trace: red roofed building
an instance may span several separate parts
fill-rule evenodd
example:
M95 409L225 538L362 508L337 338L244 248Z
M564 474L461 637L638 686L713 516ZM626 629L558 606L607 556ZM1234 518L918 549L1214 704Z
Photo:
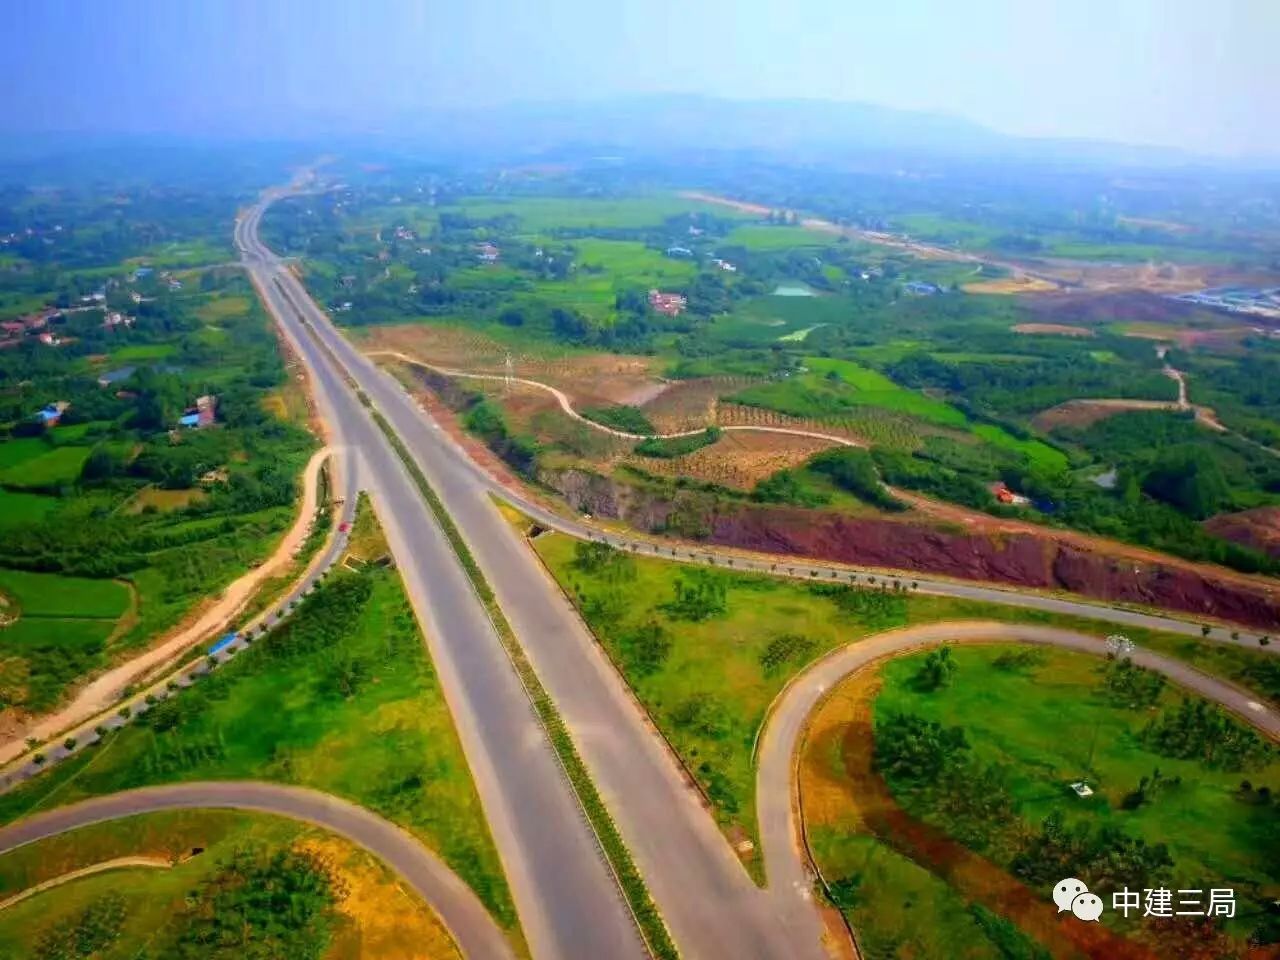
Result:
M687 307L687 299L683 295L672 293L666 293L653 289L648 292L648 302L650 307L657 312L669 316L677 316Z

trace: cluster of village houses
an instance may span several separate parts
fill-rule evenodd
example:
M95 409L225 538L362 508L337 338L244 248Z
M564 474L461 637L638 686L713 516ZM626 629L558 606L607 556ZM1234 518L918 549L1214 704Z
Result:
M103 310L102 327L111 329L133 327L135 317L120 311L105 308L108 290L119 285L119 280L109 279L104 287L80 297L77 306L62 308L46 308L12 320L0 322L0 349L16 347L30 337L45 345L55 347L71 342L71 338L62 337L52 328L69 314L91 310ZM204 428L216 423L217 396L205 395L196 398L175 424L175 428ZM33 418L48 428L57 427L70 403L59 399L48 404L34 414ZM137 367L127 366L102 373L98 378L98 385L105 389L132 376ZM171 291L182 290L182 281L163 270L158 278ZM136 282L150 278L155 271L149 267L139 267L132 272L132 280ZM133 303L138 304L148 300L133 289L129 294ZM128 390L117 390L117 397L133 396Z
M107 291L120 285L120 280L108 279L104 286L89 294L80 297L76 305L62 308L48 307L14 319L0 322L0 349L16 347L30 337L47 346L58 347L70 341L52 328L68 315L93 310L104 310L103 328L132 327L135 318L119 310L107 309ZM158 278L171 293L183 289L182 281L167 271L162 271ZM132 280L136 282L148 279L155 273L152 267L137 267L132 274ZM135 305L149 300L136 290L131 290L128 295Z

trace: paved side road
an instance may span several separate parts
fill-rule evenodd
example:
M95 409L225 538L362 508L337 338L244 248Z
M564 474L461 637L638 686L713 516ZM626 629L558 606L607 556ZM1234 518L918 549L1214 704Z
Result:
M788 684L771 709L760 745L757 769L757 803L760 831L770 891L782 913L808 913L806 896L814 879L800 847L795 798L797 749L810 715L829 690L842 680L885 657L946 643L1009 641L1049 645L1101 656L1108 652L1103 639L1063 629L988 622L953 622L924 625L878 634L837 650L811 665ZM1280 740L1280 721L1273 712L1257 710L1251 695L1232 685L1202 673L1182 662L1141 648L1132 653L1133 662L1161 673L1177 684L1223 706L1274 739Z
M202 808L235 809L271 813L323 827L365 848L391 867L435 910L465 956L479 960L514 960L514 953L505 936L469 886L458 877L436 855L399 827L363 808L330 795L303 788L255 782L216 781L143 788L91 799L31 817L0 829L0 855L30 843L91 824L152 812Z

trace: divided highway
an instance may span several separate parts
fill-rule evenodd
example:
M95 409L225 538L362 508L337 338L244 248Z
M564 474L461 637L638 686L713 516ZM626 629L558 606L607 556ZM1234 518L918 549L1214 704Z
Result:
M472 549L526 653L572 733L594 781L614 817L681 952L688 957L823 958L820 918L809 905L809 888L793 891L802 909L779 910L775 898L755 886L665 745L649 727L626 687L567 602L487 496L494 485L424 414L398 383L345 340L296 279L257 239L257 227L270 197L246 215L236 233L254 273L261 276L274 311L294 340L304 341L295 306L409 448ZM421 613L439 660L464 653L487 662L495 655L474 650L477 641L466 636L468 614L455 624L454 606L469 611L474 604L465 584L444 592L432 582L438 602L428 601ZM412 508L399 494L379 515L394 513L392 547L410 585L423 555L430 556L438 579L445 567L450 578L462 576L445 545L429 548L401 531L400 511ZM458 705L460 728L485 725L509 707L496 691L463 699ZM564 877L513 877L522 914L530 890L559 909L568 907ZM328 358L308 342L308 366L324 367L322 384L331 404L349 407L356 401L330 368ZM505 765L480 777L491 791L514 803L525 796L521 772ZM614 950L543 949L531 933L536 955L572 957L618 957ZM369 473L403 475L385 450ZM559 826L547 822L542 837L561 842ZM385 447L362 436L362 450ZM503 825L494 824L503 850ZM484 644L497 644L486 629ZM508 685L516 679L506 667Z
M525 933L535 958L638 958L647 955L633 921L557 760L479 599L399 458L333 364L304 328L294 304L319 314L278 259L258 241L255 229L269 197L237 223L236 237L246 266L269 309L308 368L321 413L334 433L334 440L361 461L361 485L370 492L438 672L509 881Z
M345 339L292 273L257 238L257 228L272 195L244 216L236 236L276 315L293 340L305 344L307 365L321 370L328 405L341 407L361 450L376 452L377 463L368 463L372 489L408 583L421 583L420 615L428 631L433 655L463 692L449 695L485 800L504 858L529 823L501 821L502 811L523 807L524 778L507 765L493 766L494 743L471 743L508 709L514 681L486 624L477 624L474 598L434 524L421 533L423 507L386 444L368 434L373 428L334 366L332 357L379 410L427 476L479 562L530 661L561 712L681 951L688 957L824 957L823 932L807 875L780 866L780 882L763 892L753 884L665 744L648 727L631 694L568 603L490 500L489 494L501 495L549 529L686 562L729 564L736 570L833 578L883 576L885 571L781 558L771 559L605 533L581 521L561 516L507 488L470 459L389 374ZM1051 595L907 573L922 591L1200 636L1200 624L1185 619ZM511 877L520 909L557 915L567 908L563 879L536 873L528 863L528 873ZM612 956L619 953L556 949L530 932L536 956ZM1256 646L1257 635L1218 627L1210 635L1215 640ZM472 668L485 671L486 683L465 688ZM299 323L304 319L328 350L318 350ZM1249 700L1244 708L1271 721L1267 707ZM424 557L429 559L436 580L422 583ZM558 837L560 827L547 824L542 837ZM776 849L766 859L767 870L775 860ZM773 802L789 802L788 790Z

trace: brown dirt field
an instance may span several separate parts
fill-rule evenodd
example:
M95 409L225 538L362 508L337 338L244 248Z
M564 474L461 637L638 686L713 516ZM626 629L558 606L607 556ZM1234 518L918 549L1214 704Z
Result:
M501 344L483 334L453 326L429 324L407 324L369 327L347 332L363 351L384 350L397 351L442 365L478 372L503 372L507 351Z
M1029 294L1050 292L1060 289L1057 284L1042 278L1022 275L1006 278L977 281L963 284L961 288L965 293L1006 295Z
M659 362L652 358L603 353L566 353L560 354L512 354L514 376L536 380L558 388L570 396L576 408L616 404L643 404L662 392L666 384L654 374ZM504 346L483 334L457 327L422 324L367 327L358 338L358 345L364 352L395 351L438 366L476 373L505 374L508 351ZM467 383L472 388L481 381Z
M712 377L672 382L664 391L643 405L645 414L661 433L670 433L698 429L717 422L718 398L744 388L752 381L743 377Z
M777 434L758 434L734 431L722 434L721 439L711 446L704 447L687 456L669 459L653 458L632 455L623 457L621 461L653 474L691 477L742 490L750 490L761 480L780 470L798 466L812 456L835 445L821 439Z
M1199 348L1221 352L1239 353L1242 349L1240 341L1253 333L1249 327L1236 327L1216 329L1192 329L1148 323L1133 323L1122 328L1124 336L1134 338L1176 343L1183 349Z
M1100 960L1154 960L1155 954L1140 944L1118 936L1099 924L1082 924L1069 917L1061 918L1051 903L992 862L956 842L941 831L912 817L898 805L886 783L873 769L872 705L880 683L874 671L863 671L841 684L816 712L803 743L800 766L802 813L807 825L834 824L866 830L903 855L942 878L962 896L978 902L1010 920L1060 957L1086 956ZM843 758L843 770L833 769L833 753Z
M841 424L793 417L766 409L725 402L718 405L716 420L719 426L774 426L821 432L829 435L845 437L853 441L865 443L865 439L854 431Z
M1204 528L1214 535L1267 553L1273 557L1280 558L1280 507L1270 506L1214 517L1204 523Z
M1022 305L1037 321L1085 326L1122 322L1141 322L1187 326L1194 324L1222 325L1224 317L1190 304L1142 291L1117 292L1097 294L1070 292L1045 295L1029 299Z
M1036 429L1046 433L1060 427L1086 427L1120 413L1142 410L1178 410L1175 402L1132 400L1092 400L1078 399L1068 401L1043 411L1032 420L1032 424Z
M197 488L171 490L149 487L138 492L127 506L125 512L129 514L137 514L147 507L153 507L161 513L184 508L191 503L206 499L207 493L203 489Z
M1040 334L1059 335L1073 337L1091 337L1095 335L1093 331L1086 328L1054 323L1022 323L1010 327L1013 332L1025 334Z

